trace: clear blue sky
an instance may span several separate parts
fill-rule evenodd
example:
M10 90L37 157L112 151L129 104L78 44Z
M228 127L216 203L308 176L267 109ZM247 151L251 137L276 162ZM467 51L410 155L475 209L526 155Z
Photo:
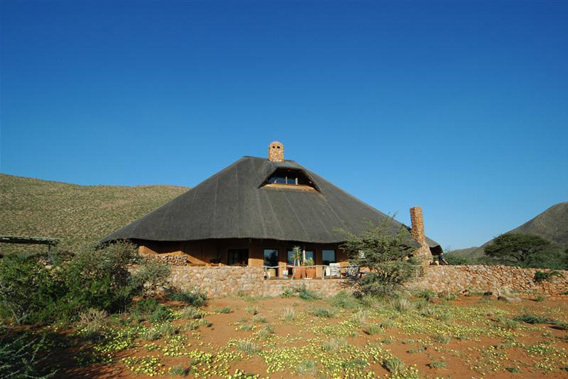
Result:
M554 203L568 200L568 3L465 3L297 2L241 3L161 2L3 1L1 11L1 173L81 184L169 184L193 186L244 155L265 156L269 142L278 138L285 144L286 158L295 160L368 203L408 224L408 208L417 204L424 208L427 234L452 249L477 245L530 219Z

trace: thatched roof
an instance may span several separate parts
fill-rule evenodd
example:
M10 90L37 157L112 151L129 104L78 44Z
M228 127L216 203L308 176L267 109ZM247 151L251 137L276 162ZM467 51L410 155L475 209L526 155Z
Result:
M370 224L381 225L388 216L345 192L316 174L306 169L294 161L272 162L266 159L253 157L244 157L163 206L104 238L102 243L120 239L163 241L180 241L234 238L270 239L311 243L339 243L345 241L346 236L340 229L356 233L363 232ZM316 190L306 191L294 188L281 188L262 185L276 170L281 168L299 170L311 181ZM392 232L396 234L401 224L396 222L391 225ZM439 245L429 239L430 246Z

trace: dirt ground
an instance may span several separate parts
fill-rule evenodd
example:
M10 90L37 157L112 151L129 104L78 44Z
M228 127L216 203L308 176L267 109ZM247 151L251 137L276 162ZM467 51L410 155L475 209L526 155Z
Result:
M121 378L163 375L198 377L245 377L250 376L282 378L293 377L333 377L480 378L537 377L568 378L568 295L544 299L527 296L519 302L509 303L479 296L452 298L414 298L385 302L359 302L346 295L333 298L305 300L298 297L280 298L226 298L210 300L198 316L192 316L181 302L164 303L175 311L172 321L151 323L146 320L133 320L126 315L111 322L106 328L106 338L84 338L76 331L56 331L74 338L73 343L55 345L48 362L60 364L57 377L88 377Z

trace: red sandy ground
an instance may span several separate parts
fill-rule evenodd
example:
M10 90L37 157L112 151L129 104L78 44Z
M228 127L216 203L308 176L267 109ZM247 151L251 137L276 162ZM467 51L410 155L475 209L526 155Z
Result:
M439 344L440 350L436 351L435 346L428 347L422 353L410 353L409 350L419 347L418 339L427 339L426 335L408 335L394 326L377 335L367 335L359 332L357 337L346 337L348 343L362 348L370 342L378 342L390 337L394 341L383 346L409 365L416 365L421 377L432 378L440 377L449 378L504 378L529 377L568 378L568 371L558 371L545 374L534 368L535 360L522 349L514 348L505 349L509 362L523 363L522 374L511 373L505 370L506 362L500 371L482 374L472 369L466 360L477 361L481 352L469 350L471 347L485 349L503 342L503 338L487 337L480 337L478 341L452 339L448 344ZM253 331L237 331L238 320L246 318L250 321L253 316L245 311L247 307L257 307L259 316L265 317L277 336L302 336L295 344L300 345L307 339L322 337L322 341L329 337L315 335L309 328L315 324L323 324L338 323L347 318L352 310L345 310L339 315L330 319L322 319L308 314L303 325L281 321L284 308L294 308L299 315L314 307L331 308L327 300L305 301L295 298L273 298L256 300L235 298L212 299L204 310L213 312L224 307L230 307L233 312L226 314L215 313L205 316L213 325L208 328L203 326L199 328L200 339L196 339L192 331L184 332L192 346L212 352L226 345L230 338L244 339L253 337ZM58 377L91 377L112 378L145 377L145 375L137 375L128 370L120 360L125 357L150 355L142 346L148 341L143 341L134 349L127 349L116 354L114 362L109 365L97 365L86 367L73 367L68 358L71 352L56 352L52 358L63 362L64 369L58 373ZM554 310L550 317L556 318L564 316L564 322L568 314L568 296L559 296L542 302L526 299L519 303L506 303L491 299L492 308L510 311L510 317L523 313L542 313L543 309ZM530 344L546 340L553 341L553 347L568 349L567 331L553 329L550 325L530 325L531 330L523 330L521 335L516 341ZM266 365L261 357L255 354L248 356L231 366L231 374L238 368L247 373L258 374L262 377L289 377L294 375L289 372L279 372L267 375ZM456 307L475 307L483 301L480 297L463 297L451 302ZM161 361L166 367L187 365L188 357L162 357ZM388 371L375 363L370 368L379 376L388 376ZM440 360L443 355L447 368L431 368L427 364ZM182 325L188 321L180 319L171 323ZM164 341L155 341L158 345Z

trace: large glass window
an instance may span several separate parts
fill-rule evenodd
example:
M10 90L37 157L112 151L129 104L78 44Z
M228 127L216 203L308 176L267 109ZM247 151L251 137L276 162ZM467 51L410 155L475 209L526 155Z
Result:
M287 252L287 261L288 265L293 265L294 263L293 257L294 255L294 251L291 250ZM314 262L315 265L315 256L314 251L310 251L306 250L305 253L305 259L307 260L311 258ZM305 262L300 262L301 264Z
M335 263L337 262L336 258L336 254L335 250L322 250L322 261L323 265L328 265L331 263Z
M264 266L278 266L278 250L272 249L265 249L264 252Z
M248 263L248 250L246 249L232 249L228 250L228 265L237 265L246 266Z

